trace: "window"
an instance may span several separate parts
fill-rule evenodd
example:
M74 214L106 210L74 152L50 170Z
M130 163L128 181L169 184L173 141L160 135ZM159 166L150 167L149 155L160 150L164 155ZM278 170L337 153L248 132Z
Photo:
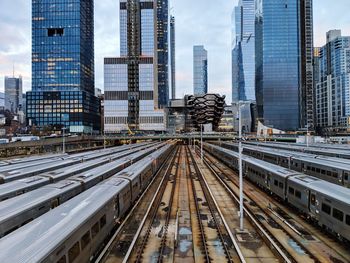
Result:
M98 234L99 230L99 223L98 222L94 224L91 230L92 238L93 238Z
M295 190L293 189L295 188L289 187L289 194L294 195Z
M81 239L81 248L83 251L88 244L89 244L91 239L90 238L90 231L89 231L85 233Z
M342 222L343 222L344 216L343 212L335 208L333 208L333 217Z
M312 206L315 206L316 202L316 198L315 194L311 194L310 202Z
M284 184L280 182L279 183L279 188L283 189L284 188Z
M106 215L105 215L101 217L100 222L100 228L102 229L106 224Z
M301 199L301 192L297 190L295 192L295 196L300 199Z
M80 251L79 242L77 242L69 249L68 254L69 261L70 263L74 261L79 255Z
M65 255L61 257L57 262L58 263L66 263L66 256Z
M325 213L330 215L331 211L331 207L329 205L322 203L322 211L325 212Z
M350 215L346 215L346 224L350 226Z
M349 174L347 173L345 173L344 180L347 181L349 180Z
M64 35L64 29L62 28L49 28L47 32L49 37L62 36Z
M276 180L274 180L274 185L277 186L278 186L278 181Z
M337 178L338 178L338 176L337 172L333 172L332 175L332 177Z

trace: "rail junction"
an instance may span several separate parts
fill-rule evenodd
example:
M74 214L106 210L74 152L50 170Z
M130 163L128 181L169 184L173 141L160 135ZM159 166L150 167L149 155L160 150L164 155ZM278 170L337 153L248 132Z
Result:
M326 262L343 263L350 262L350 191L346 179L349 149L330 145L314 146L307 151L302 147L285 143L267 143L263 146L253 142L244 144L243 159L244 191L244 228L240 229L239 206L238 154L235 143L212 140L203 143L203 160L199 143L189 145L187 140L174 139L161 141L146 140L133 144L69 154L55 154L0 160L0 262L163 262ZM323 166L328 162L337 163L342 170L336 176L327 176L327 166L317 172L318 162L309 162L315 166L314 174L310 174L313 170L292 169L291 163L285 162L283 158L290 161L323 160Z

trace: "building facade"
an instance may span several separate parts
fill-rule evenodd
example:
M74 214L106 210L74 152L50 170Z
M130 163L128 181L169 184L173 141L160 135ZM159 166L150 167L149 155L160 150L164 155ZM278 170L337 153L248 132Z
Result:
M0 93L0 110L4 110L5 108L5 94L1 92Z
M232 54L232 68L233 72L232 77L232 92L233 102L244 101L256 101L255 90L255 0L240 0L238 5L234 9L233 15L234 29L233 35L234 43Z
M170 18L170 50L171 56L170 54L171 62L171 99L174 100L176 99L176 54L175 45L176 41L175 32L175 18L176 17L172 16Z
M208 93L208 54L206 49L202 45L200 46L194 46L193 49L193 83L194 95L196 96L200 96Z
M99 100L94 94L94 6L92 0L82 1L71 0L63 1L56 0L52 1L44 0L40 1L33 1L32 6L32 91L27 93L27 122L40 128L49 127L53 130L59 131L64 127L71 132L84 133L98 132L100 128Z
M293 0L289 1L261 0L256 0L256 92L259 114L265 125L277 129L294 131L300 128L307 128L312 129L314 125L313 63L313 33L312 0Z
M332 30L327 33L327 44L319 49L318 64L319 80L316 86L317 126L326 133L339 132L343 131L347 132L350 131L350 36L342 36L340 30Z
M20 76L17 78L13 76L14 77L5 77L5 94L4 98L5 102L5 109L6 109L13 113L18 113L19 111L23 111L22 88L22 77Z
M163 20L158 23L164 23L164 18L159 14L167 10L167 4L160 4L156 1L148 0L120 0L120 27L121 57L117 58L105 58L104 65L105 93L104 112L105 110L105 133L116 133L129 130L138 131L161 131L165 130L165 120L163 107L168 103L164 100L168 95L168 80L164 82L160 85L157 84L162 77L168 77L168 72L165 76L163 70L168 70L168 65L162 66L157 62L165 63L169 63L158 57L167 53L167 45L158 43L168 40L164 37L165 31L160 34L160 27L157 22L160 16ZM164 87L165 82L167 91L160 92ZM162 12L156 9L161 8ZM161 45L164 49L160 48Z

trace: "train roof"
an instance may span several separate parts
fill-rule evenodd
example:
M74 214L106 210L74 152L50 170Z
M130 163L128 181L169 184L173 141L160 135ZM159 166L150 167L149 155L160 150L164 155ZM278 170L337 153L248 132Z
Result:
M289 180L300 185L302 185L306 187L311 190L318 192L329 197L330 198L335 199L349 205L350 203L350 189L348 188L331 183L318 178L306 175L298 175L300 176L295 176L290 178Z
M24 178L26 179L21 179L4 184L0 185L0 196L1 196L5 195L14 191L18 191L24 189L30 185L40 184L40 183L49 181L49 179L47 178L42 177L38 176L32 176L34 177Z
M128 185L128 181L122 179L118 179L120 183L114 182L118 185L98 185L77 196L45 214L6 236L0 240L0 262L5 262L11 259L11 262L37 262L48 256L50 252L58 248L62 243L68 237L82 225L97 211L101 208L122 189Z
M34 206L46 201L65 192L70 190L81 186L80 182L68 181L62 181L55 184L45 186L36 190L32 191L10 199L0 202L0 222L7 220L11 217L28 209L30 209Z

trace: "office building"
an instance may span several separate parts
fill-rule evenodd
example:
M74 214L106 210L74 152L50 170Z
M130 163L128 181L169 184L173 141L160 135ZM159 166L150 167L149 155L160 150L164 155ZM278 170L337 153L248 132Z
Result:
M45 127L58 132L64 127L70 132L85 133L98 132L100 128L99 100L94 94L94 6L92 0L80 1L69 0L65 1L53 0L44 0L40 1L33 1L32 6L32 91L27 93L27 122L41 128Z
M249 101L256 102L255 89L255 0L240 0L238 5L234 9L233 15L234 27L234 33L233 37L234 41L234 47L232 53L232 90L233 102L244 101Z
M164 36L168 31L164 28L167 20L164 16L168 14L167 9L167 3L162 3L149 0L120 0L120 31L121 57L117 58L105 58L104 65L105 95L104 109L105 113L105 133L114 133L131 130L138 131L161 131L165 130L165 120L163 107L168 103L164 100L168 95L168 80L162 81L160 86L158 81L164 77L168 78L168 73L164 75L164 71L168 72L168 60L164 58L168 48L167 40L168 38ZM162 91L166 85L166 91Z
M176 41L175 32L175 18L176 17L172 16L170 18L170 50L171 56L170 54L171 62L171 98L172 100L176 99L176 62L175 60L176 56L175 45Z
M193 46L193 83L194 95L196 96L200 96L208 93L208 54L206 49L201 45L197 46Z
M4 110L5 108L5 94L2 92L0 92L0 110Z
M259 114L259 118L263 120L264 124L269 127L283 130L294 131L300 128L306 128L313 129L314 125L313 62L313 33L312 0L293 0L289 1L261 0L256 0L256 92Z
M342 36L340 30L332 30L327 33L327 43L319 51L318 62L319 80L316 86L317 125L320 130L325 133L340 132L344 131L346 132L350 131L350 74L349 70L350 66L350 36Z
M22 110L23 105L22 104L22 77L20 76L17 78L13 76L14 77L5 77L5 109L6 109L13 113L17 113Z

